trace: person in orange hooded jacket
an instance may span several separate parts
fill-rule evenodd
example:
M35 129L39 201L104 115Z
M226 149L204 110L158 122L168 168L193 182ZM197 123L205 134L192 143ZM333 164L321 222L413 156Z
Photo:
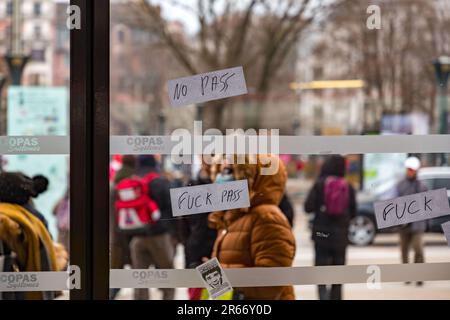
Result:
M212 170L213 179L217 183L228 181L247 179L249 188L250 207L212 213L209 217L209 225L218 231L218 235L214 245L213 257L217 257L222 266L226 268L273 267L291 267L295 254L295 239L287 219L278 207L285 190L287 176L283 163L275 156L266 156L263 162L262 156L258 156L255 164L249 164L249 157L246 157L246 164L223 164L215 170ZM295 299L294 291L292 286L277 286L279 287L233 288L246 300L260 299L275 300L291 300ZM268 159L277 162L278 170L272 175L263 175L262 170Z

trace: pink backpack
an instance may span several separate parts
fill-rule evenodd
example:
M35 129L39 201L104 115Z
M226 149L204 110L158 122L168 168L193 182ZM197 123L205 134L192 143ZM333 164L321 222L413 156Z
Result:
M324 202L326 209L327 214L334 216L339 216L345 214L349 204L349 186L347 182L344 178L334 176L330 176L325 179L324 194Z

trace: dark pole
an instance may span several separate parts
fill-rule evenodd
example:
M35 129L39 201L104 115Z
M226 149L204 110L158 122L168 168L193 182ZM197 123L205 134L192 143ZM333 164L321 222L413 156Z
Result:
M433 62L435 68L437 80L438 92L439 95L438 100L439 124L439 128L438 130L439 134L448 134L448 96L447 94L448 90L448 86L450 71L450 57L443 56L437 59ZM448 164L447 156L444 152L441 156L441 165Z
M78 300L88 300L95 299L107 300L109 296L109 181L108 177L109 167L109 67L109 0L72 0L71 5L79 6L81 14L81 28L71 30L70 60L71 64L70 117L70 146L71 150L70 163L71 172L70 183L70 210L71 214L70 227L71 265L78 265L81 270L81 289L70 290L71 299Z
M165 127L166 117L162 111L161 112L158 116L159 122L159 135L163 136L164 134L165 136Z
M21 0L13 0L12 4L13 8L11 26L11 43L10 52L6 56L6 60L10 73L12 85L19 86L21 85L23 70L30 57L22 53L21 34Z
M158 115L159 127L159 135L164 137L166 128L165 127L166 121L166 117L163 111L161 110L160 114ZM165 163L166 158L165 155L161 155L161 161L162 171L163 169L164 171L166 162Z
M195 117L196 121L203 121L204 107L206 106L203 104L197 104L196 107L196 115Z
M4 135L3 120L4 122L3 115L4 115L3 110L3 89L6 83L7 77L2 73L0 73L0 135ZM0 165L1 167L1 162Z
M4 135L3 130L3 114L4 116L3 109L3 88L6 83L6 76L2 73L0 73L0 136L3 135ZM0 173L3 169L3 157L4 156L0 155Z
M10 72L12 85L16 86L20 86L22 82L22 77L25 66L29 59L29 57L21 54L8 54L6 57L7 64Z

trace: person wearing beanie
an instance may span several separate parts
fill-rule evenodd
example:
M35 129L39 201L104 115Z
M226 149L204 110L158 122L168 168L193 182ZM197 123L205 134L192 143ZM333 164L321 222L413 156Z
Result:
M49 182L47 178L41 175L38 175L31 178L19 172L4 172L0 174L0 202L11 203L19 205L25 208L42 222L48 231L48 223L45 217L33 206L32 198L36 198L47 190Z
M415 263L424 263L423 233L426 231L426 221L419 221L411 223L402 226L400 230L400 242L402 263L409 263L409 251L412 246L415 253L414 260ZM405 178L396 185L397 197L400 197L423 192L427 191L427 187L417 179L417 173L421 166L420 160L416 157L408 157L404 163L406 172ZM422 285L422 282L417 282L418 286ZM409 285L409 282L405 283Z

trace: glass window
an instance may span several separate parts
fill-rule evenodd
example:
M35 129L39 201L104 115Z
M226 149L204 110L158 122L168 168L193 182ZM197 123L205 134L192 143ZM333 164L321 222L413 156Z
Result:
M45 62L45 49L33 49L31 52L31 60L38 62Z
M57 58L61 55L56 49L56 37L50 41L45 50L37 48L34 42L41 37L42 31L40 26L35 25L35 21L27 16L22 16L16 44L18 50L13 57L0 56L0 220L6 224L0 223L0 261L5 262L0 264L0 300L61 299L69 299L69 288L59 272L64 272L70 264L70 253L69 236L70 232L69 183L70 170L69 165L69 84L65 79L70 79L69 72L70 63ZM50 25L52 33L63 26L56 26L56 8L63 8L64 14L68 3L47 0L49 11L41 11L41 2L33 2L33 12ZM1 53L11 52L11 41L0 42ZM0 26L8 25L13 29L15 24L10 24L11 17L2 17L0 21ZM50 272L48 281L36 273L41 271ZM26 282L21 272L32 272L31 277ZM26 292L19 290L25 286L35 289L35 291ZM8 1L7 8L8 14L12 14L12 2ZM20 235L11 233L13 226L18 228ZM66 51L67 59L70 59L69 51Z
M439 2L416 1L412 4L402 1L376 2L382 13L381 19L367 12L368 2L298 1L187 1L182 3L153 0L111 2L111 51L110 114L111 145L110 172L111 206L110 263L112 280L111 299L201 299L206 293L193 284L186 290L186 278L171 277L170 269L183 269L191 278L193 269L214 257L226 268L237 267L257 278L257 271L247 268L262 267L269 275L273 267L349 266L347 276L357 279L356 266L365 272L355 283L299 285L298 278L292 278L293 285L276 292L285 300L292 291L296 299L411 299L431 297L450 298L441 288L448 287L448 281L424 281L425 271L434 263L450 261L450 253L441 225L450 220L449 214L413 221L401 220L399 207L412 219L415 201L401 207L399 198L414 195L419 198L426 192L449 187L448 112L448 87L446 81L450 68L445 32L449 19L440 14ZM244 147L255 148L260 160L269 152L280 166L273 173L264 176L261 163L250 163L250 154L242 164L220 158L225 151L196 145L197 135L207 144L211 135L242 137L245 131L256 134L260 139L270 135L272 149L248 142ZM215 188L241 180L247 180L248 204L226 209L217 204L200 212L199 193L192 197L174 197L180 187L188 194L196 188ZM393 283L374 281L375 291L364 276L373 270L391 273L384 265L399 267ZM234 298L259 299L271 294L270 290L235 286ZM388 200L395 204L397 222L387 226L377 204ZM406 263L425 263L421 271L413 275L403 271ZM150 212L129 203L138 199L156 204ZM273 218L263 226L254 227L265 214ZM186 148L174 148L174 140L188 141ZM338 270L333 268L322 276L340 277ZM174 288L159 288L162 284L172 283ZM236 67L243 70L242 83L239 77ZM224 94L234 89L241 94ZM272 277L266 276L260 280L269 282ZM199 274L197 285L204 285ZM320 267L311 271L320 275ZM121 291L113 286L121 283Z
M41 16L42 10L42 3L40 2L34 2L33 5L33 11L34 15L38 17Z
M7 3L6 8L6 12L8 16L11 16L13 12L13 4L11 0L9 0Z
M34 36L36 40L37 40L41 39L42 35L42 29L40 25L35 25L34 28Z
M125 41L125 34L124 30L118 30L117 33L117 38L119 42L119 43L123 44Z

